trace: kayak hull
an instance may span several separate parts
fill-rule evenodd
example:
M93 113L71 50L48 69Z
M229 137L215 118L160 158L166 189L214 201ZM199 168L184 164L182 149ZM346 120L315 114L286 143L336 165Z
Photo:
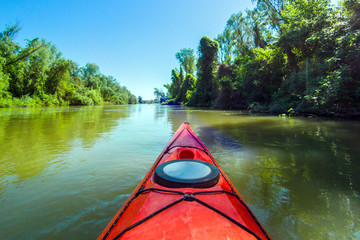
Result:
M249 208L245 203L205 146L196 135L187 122L183 123L174 135L157 159L152 167L98 238L99 239L199 239L203 240L210 239L271 239ZM182 187L178 185L172 187L162 184L157 180L155 172L159 165L172 162L180 159L186 162L193 159L211 164L218 169L219 175L214 186L208 187Z

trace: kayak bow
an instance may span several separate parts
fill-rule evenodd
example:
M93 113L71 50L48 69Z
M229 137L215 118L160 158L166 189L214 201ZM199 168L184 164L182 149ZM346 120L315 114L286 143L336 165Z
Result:
M210 153L191 128L185 121L179 128L160 155L152 167L99 237L98 240L113 239L204 239L248 239L267 240L271 239L219 166Z

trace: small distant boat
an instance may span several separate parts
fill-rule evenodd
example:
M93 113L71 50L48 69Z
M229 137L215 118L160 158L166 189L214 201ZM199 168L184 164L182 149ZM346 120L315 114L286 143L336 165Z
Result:
M234 187L208 150L191 128L185 121L179 128L155 162L147 174L98 238L103 240L108 239L134 239L138 240L149 239L173 239L177 240L192 239L208 240L218 239L267 240L271 239Z

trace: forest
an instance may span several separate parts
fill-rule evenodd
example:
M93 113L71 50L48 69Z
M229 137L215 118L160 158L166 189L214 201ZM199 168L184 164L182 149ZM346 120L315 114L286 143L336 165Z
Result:
M196 57L193 49L183 48L175 56L181 66L171 70L171 83L164 85L168 93L156 88L154 93L161 98L169 97L168 104L180 103L187 106L206 107L225 109L246 109L256 112L276 114L300 115L319 116L360 117L360 0L343 0L335 5L328 0L255 0L257 6L252 10L248 10L234 14L229 18L223 31L214 40L207 37L201 38Z
M6 27L0 34L0 107L25 106L62 106L73 105L114 104L130 104L137 103L137 98L125 87L120 85L114 77L105 75L101 73L98 66L93 63L88 63L85 67L81 67L72 60L65 59L53 44L43 39L36 38L31 40L27 40L26 46L22 47L14 41L14 37L20 30L19 23L17 23Z

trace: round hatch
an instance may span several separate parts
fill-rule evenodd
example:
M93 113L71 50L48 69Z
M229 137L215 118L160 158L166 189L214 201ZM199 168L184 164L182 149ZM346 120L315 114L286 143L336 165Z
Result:
M206 188L214 186L218 182L219 178L219 169L215 166L209 163L200 160L192 159L180 159L163 163L158 166L155 170L154 178L157 183L161 185L166 187L177 188Z

